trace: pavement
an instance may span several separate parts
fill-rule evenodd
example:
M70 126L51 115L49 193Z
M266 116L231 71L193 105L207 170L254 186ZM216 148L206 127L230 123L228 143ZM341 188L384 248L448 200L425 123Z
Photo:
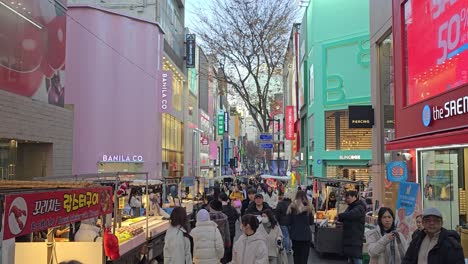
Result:
M346 258L338 256L339 255L329 254L325 254L321 257L318 256L318 255L312 247L310 251L308 263L319 264L346 264L347 262ZM238 239L241 233L239 222L237 222L236 225L236 232L235 241ZM289 264L294 264L292 255L290 256L289 257Z

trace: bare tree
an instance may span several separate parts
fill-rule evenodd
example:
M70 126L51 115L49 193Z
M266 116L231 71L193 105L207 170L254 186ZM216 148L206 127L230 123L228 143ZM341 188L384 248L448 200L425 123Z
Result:
M275 89L281 90L281 73L284 56L291 28L298 13L298 8L295 0L220 0L210 7L197 13L198 23L193 30L201 39L200 44L207 54L212 54L222 74L217 77L225 82L229 93L238 95L242 100L261 131L268 131L270 114L269 106L272 99L270 92Z
M250 164L255 164L256 160L263 157L263 152L259 145L252 141L247 141L245 145L245 156L249 163Z

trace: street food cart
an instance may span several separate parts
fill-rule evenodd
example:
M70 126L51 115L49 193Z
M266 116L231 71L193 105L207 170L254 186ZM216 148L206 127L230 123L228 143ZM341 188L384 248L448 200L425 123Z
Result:
M364 184L362 181L353 181L345 179L317 177L309 177L309 179L313 181L314 200L314 207L316 208L315 223L312 232L313 241L312 242L316 251L320 256L324 253L329 253L342 254L342 225L337 225L335 219L338 214L344 212L348 206L344 201L345 191L354 189L359 192L363 190ZM336 201L334 208L329 208L330 204L329 202L331 193L335 193Z

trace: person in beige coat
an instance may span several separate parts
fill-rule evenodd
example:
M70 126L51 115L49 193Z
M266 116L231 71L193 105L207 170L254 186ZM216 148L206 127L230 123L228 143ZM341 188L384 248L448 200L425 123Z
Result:
M197 219L196 226L190 233L193 238L194 242L193 262L196 264L214 264L219 263L224 254L224 246L223 239L220 232L217 227L216 223L210 220L210 215L207 210L201 209L197 214Z
M262 223L259 227L259 232L263 233L265 237L268 249L269 264L284 264L283 258L281 258L280 249L282 252L283 248L282 241L283 235L281 230L277 222L271 209L266 209L262 214Z
M245 214L241 219L241 229L243 233L234 244L233 253L232 264L269 264L268 255L268 250L264 234L258 230L259 225L258 220L256 216L249 214Z
M406 252L408 245L403 235L395 230L395 219L393 211L389 208L381 207L378 213L378 224L375 229L366 232L366 240L368 247L368 251L370 258L370 264L401 264Z

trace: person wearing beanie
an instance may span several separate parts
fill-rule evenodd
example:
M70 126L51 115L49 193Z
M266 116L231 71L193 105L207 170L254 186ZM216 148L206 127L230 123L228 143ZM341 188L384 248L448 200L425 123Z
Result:
M230 237L231 247L227 248L226 247L225 255L223 259L224 260L226 260L226 262L230 262L232 259L232 245L234 242L234 240L236 232L236 222L239 218L239 214L235 208L229 204L229 197L225 194L221 193L223 194L220 194L220 198L222 203L222 211L228 218L229 227L230 233Z
M219 263L224 254L224 243L220 232L217 227L216 223L210 220L210 214L206 209L201 209L196 216L196 226L190 233L193 238L194 243L193 258L193 263L198 264L210 264Z
M230 248L231 246L230 233L229 227L228 218L222 211L222 205L221 201L217 200L213 200L210 204L210 219L216 223L223 239L224 247L226 248ZM228 263L226 262L221 262L224 263Z

